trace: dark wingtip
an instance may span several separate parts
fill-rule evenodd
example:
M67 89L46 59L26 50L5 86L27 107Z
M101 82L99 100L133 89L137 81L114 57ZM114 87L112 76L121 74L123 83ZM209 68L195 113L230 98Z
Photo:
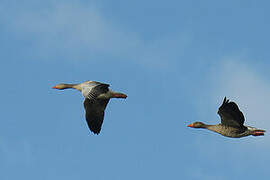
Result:
M228 100L226 96L225 96L223 101L223 105L224 103L228 103L229 102L229 98Z
M225 104L227 100L225 95L222 105L223 104Z
M96 135L99 135L100 131L101 133L101 128L97 127L91 127L90 130L92 132Z
M96 135L99 135L100 131L97 131L91 130L92 133Z

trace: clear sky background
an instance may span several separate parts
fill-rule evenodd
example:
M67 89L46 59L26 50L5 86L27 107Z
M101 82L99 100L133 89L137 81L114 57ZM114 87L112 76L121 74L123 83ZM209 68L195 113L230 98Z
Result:
M171 180L187 179L198 180L226 180L253 179L268 180L270 175L269 167L270 138L267 132L264 137L255 137L251 136L239 139L227 138L209 131L188 128L185 126L194 121L201 121L211 124L220 123L217 110L225 96L237 103L244 114L248 125L264 129L270 130L269 110L270 106L270 59L269 50L270 14L268 1L234 0L221 1L207 0L201 1L189 0L183 1L175 0L159 1L93 0L87 1L71 0L47 1L27 0L16 1L8 0L0 0L0 77L1 81L0 150L0 179L59 180L89 179L102 180L136 180L140 179ZM79 83L86 80L95 80L111 84L113 90L120 91L129 95L126 100L114 99L108 104L101 134L97 136L89 132L84 116L83 99L80 93L74 90L57 91L50 88L59 83Z

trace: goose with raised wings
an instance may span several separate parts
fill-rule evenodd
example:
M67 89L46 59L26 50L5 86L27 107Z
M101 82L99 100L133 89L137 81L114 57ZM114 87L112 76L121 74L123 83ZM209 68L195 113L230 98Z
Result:
M244 123L245 119L243 114L239 109L236 103L235 102L231 102L225 97L223 102L221 106L219 107L218 114L219 114L221 119L221 123L216 125L208 125L201 122L195 122L191 124L188 125L188 127L197 128L202 128L210 130L220 134L224 136L234 138L238 138L247 136L251 135L256 136L263 136L265 131L266 130L263 130L248 126L244 126Z

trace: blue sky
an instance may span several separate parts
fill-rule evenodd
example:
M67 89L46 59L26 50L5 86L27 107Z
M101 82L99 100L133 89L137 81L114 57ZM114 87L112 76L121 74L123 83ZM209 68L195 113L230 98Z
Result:
M130 2L122 0L108 1L104 0L80 1L65 0L53 1L24 1L0 0L0 7L0 71L1 83L0 160L0 179L32 179L51 180L94 179L98 180L177 179L211 180L241 179L269 179L270 172L268 166L270 145L269 136L237 139L226 138L212 132L187 128L186 125L194 121L203 121L210 124L219 123L219 117L216 112L225 95L238 103L246 118L246 124L269 130L270 124L268 116L270 104L270 57L269 52L270 30L268 1L230 0L225 2L217 1L178 1L174 0L162 1L136 1ZM125 100L113 99L108 105L101 134L97 136L90 133L84 118L83 99L80 93L73 90L57 91L50 88L58 83L78 83L86 80L95 80L111 84L112 89L126 93L129 97Z

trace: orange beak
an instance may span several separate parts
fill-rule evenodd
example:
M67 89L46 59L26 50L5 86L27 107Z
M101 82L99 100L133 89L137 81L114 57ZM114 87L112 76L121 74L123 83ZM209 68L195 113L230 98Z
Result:
M186 126L188 127L194 127L193 124L193 123Z
M54 89L59 89L55 86L51 87Z
M127 98L127 95L125 94L124 93L123 98Z

